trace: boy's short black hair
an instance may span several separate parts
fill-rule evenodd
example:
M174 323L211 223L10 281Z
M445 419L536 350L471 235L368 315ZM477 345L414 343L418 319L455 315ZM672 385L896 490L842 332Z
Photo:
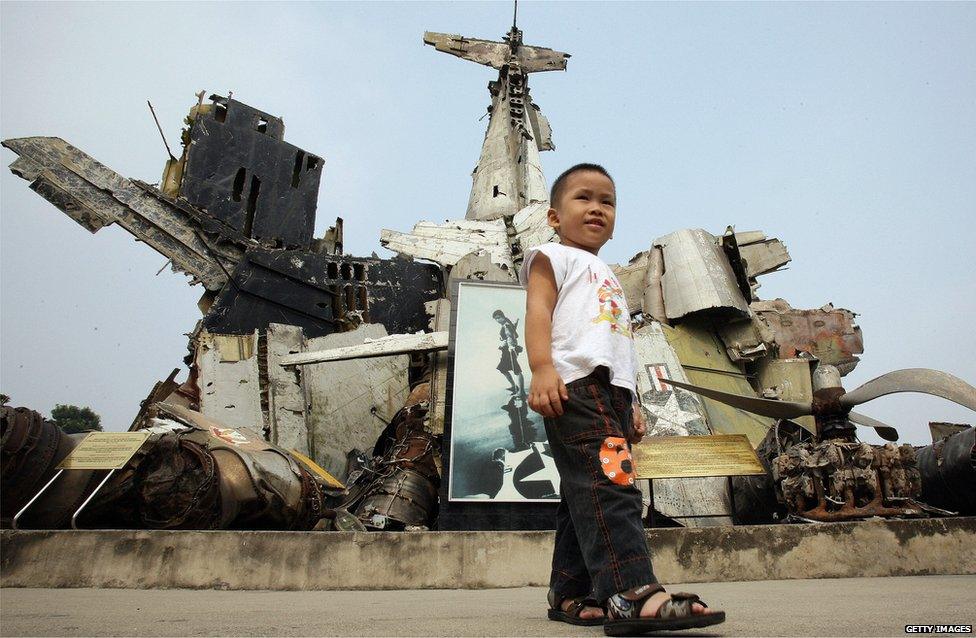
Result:
M605 168L600 165L592 163L580 163L571 167L562 173L554 182L551 188L550 195L550 206L554 207L562 193L567 178L574 173L582 171L593 171L601 174L607 177L613 183L615 183L612 177Z

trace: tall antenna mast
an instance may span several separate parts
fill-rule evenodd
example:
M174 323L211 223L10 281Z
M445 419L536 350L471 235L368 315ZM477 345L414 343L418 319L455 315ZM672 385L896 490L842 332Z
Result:
M514 4L513 25L513 29L515 29L517 24L517 14L518 0L514 0Z

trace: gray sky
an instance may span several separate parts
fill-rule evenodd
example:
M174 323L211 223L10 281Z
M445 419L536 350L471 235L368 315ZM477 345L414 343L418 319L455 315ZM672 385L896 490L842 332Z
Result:
M615 175L619 200L617 232L600 256L619 262L648 247L652 239L682 227L759 229L786 242L793 258L790 270L764 277L761 297L783 297L802 309L831 302L859 313L867 353L845 383L849 390L889 369L934 366L976 382L973 257L976 200L976 3L536 3L522 2L518 18L527 42L572 53L567 72L532 75L532 96L551 120L557 150L542 155L548 179L578 161L600 161ZM491 69L447 56L421 44L424 29L497 40L511 25L511 3L1 3L0 11L0 132L3 138L38 135L60 136L125 176L156 182L166 156L144 101L151 98L171 145L177 144L183 118L199 89L227 94L286 120L286 140L326 158L318 211L317 236L338 216L345 218L345 249L353 255L391 255L377 243L381 227L408 231L417 220L462 219L483 135ZM48 412L57 402L92 406L109 429L125 429L154 382L181 364L203 290L170 271L154 276L166 259L114 226L92 236L4 169L0 184L0 387L17 404ZM973 422L974 413L936 398L902 395L871 402L861 410L900 428L904 441L926 442L928 420ZM4 148L4 165L16 157Z

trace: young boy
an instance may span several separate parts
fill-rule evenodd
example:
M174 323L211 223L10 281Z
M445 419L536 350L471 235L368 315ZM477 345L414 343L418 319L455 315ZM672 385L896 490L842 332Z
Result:
M655 631L705 626L724 622L724 612L712 612L696 595L682 594L668 595L654 577L641 519L641 492L636 488L629 443L640 441L647 428L636 400L636 357L626 301L614 273L596 254L613 235L616 207L615 183L605 169L595 164L579 164L567 170L553 184L547 221L557 232L561 241L527 250L521 272L522 283L527 286L526 346L532 377L527 403L542 416L561 483L549 596L549 618L579 625L603 624L607 635L632 635Z

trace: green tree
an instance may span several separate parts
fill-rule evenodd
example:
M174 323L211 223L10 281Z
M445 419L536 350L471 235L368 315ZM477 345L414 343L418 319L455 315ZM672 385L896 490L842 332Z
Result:
M6 405L10 400L10 396L2 393L0 393L0 405Z
M87 407L82 408L72 405L66 405L58 404L51 412L51 419L65 432L70 434L95 430L101 431L100 416Z

